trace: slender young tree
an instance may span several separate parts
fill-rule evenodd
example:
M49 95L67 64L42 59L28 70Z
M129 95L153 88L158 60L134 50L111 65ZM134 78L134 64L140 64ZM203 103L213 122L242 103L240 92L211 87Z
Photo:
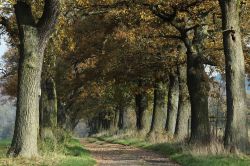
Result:
M28 0L18 0L14 7L19 33L19 38L20 42L19 49L20 57L18 73L18 86L17 107L15 127L14 134L11 146L8 152L10 156L30 157L38 155L37 145L37 141L39 122L39 107L40 85L42 68L44 51L48 41L52 33L56 23L59 13L60 8L59 5L59 0L45 0L44 10L42 16L37 23L32 13L31 4Z
M219 0L222 14L222 18L223 38L226 69L226 81L227 103L227 118L225 132L224 142L225 146L231 150L238 149L242 151L247 151L248 138L247 121L246 117L247 113L246 103L245 80L245 68L243 50L242 45L240 25L240 0Z

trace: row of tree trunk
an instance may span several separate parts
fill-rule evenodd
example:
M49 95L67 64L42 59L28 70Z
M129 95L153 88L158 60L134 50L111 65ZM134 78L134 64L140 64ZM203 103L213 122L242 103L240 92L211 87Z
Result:
M151 113L149 113L149 100L148 102L149 94L143 89L146 84L143 80L138 81L138 88L141 91L134 96L135 100L134 105L121 103L115 108L117 108L110 120L111 125L109 125L111 129L118 129L122 130L131 129L136 129L140 131L157 134L162 134L166 132L182 141L187 138L188 132L188 120L190 116L190 103L188 90L187 83L187 68L185 63L178 65L175 71L173 71L169 77L168 81L163 81L159 80L155 82L154 90L153 103L153 109ZM103 118L96 118L90 122L91 133L94 133L104 129L100 126L97 125L103 122ZM135 115L135 119L133 119Z
M153 110L150 130L149 134L153 133L157 135L166 132L170 135L175 137L179 139L178 140L182 141L186 139L188 134L188 120L190 116L190 103L188 90L187 85L187 76L186 74L187 68L185 64L180 64L176 70L171 73L169 77L168 82L160 81L156 81L154 89L154 93Z
M17 0L15 7L15 12L19 33L20 45L19 50L20 54L20 58L18 76L18 91L16 120L14 134L11 146L8 153L14 156L32 157L38 155L37 142L37 138L39 129L39 102L41 77L44 51L48 41L53 31L59 12L59 0L46 0L42 17L36 22L32 14L30 2L23 0ZM240 5L239 1L233 0L220 0L220 4L222 12L223 30L223 38L226 61L227 101L227 119L224 144L231 149L237 148L246 152L248 139L246 123L245 80L244 58L241 40L240 25ZM198 143L196 142L207 143L210 139L208 117L208 106L207 101L209 88L206 74L204 70L204 66L199 57L202 53L201 37L203 36L199 28L195 29L195 40L190 42L188 37L184 32L180 32L183 40L187 49L187 83L190 95L192 124L191 125L191 142ZM166 127L164 120L166 119L167 99L166 85L161 80L155 83L153 116L152 118L151 131L163 130L166 128L172 133L178 133L181 126L186 123L186 117L182 118L186 113L188 107L182 107L187 105L186 88L183 88L184 84L179 84L178 112L176 113L176 92L168 92L172 99L168 105L168 111L173 118L168 118ZM142 119L145 106L137 106L141 111L137 111L138 119L137 125L141 130L143 127ZM138 97L137 104L146 99L142 97ZM174 79L171 86L176 86L174 89L178 89ZM177 115L178 120L175 125L172 123ZM123 126L124 122L121 118L120 126ZM183 82L183 77L178 79Z

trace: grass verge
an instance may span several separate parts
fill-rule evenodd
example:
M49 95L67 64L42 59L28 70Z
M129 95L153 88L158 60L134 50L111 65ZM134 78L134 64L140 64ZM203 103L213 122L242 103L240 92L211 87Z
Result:
M6 153L10 144L10 140L0 140L0 165L3 166L14 166L12 165L19 166L91 166L95 165L95 161L91 156L89 152L83 148L83 147L77 139L72 139L72 138L68 141L60 146L59 144L60 148L56 148L56 150L52 151L41 152L42 155L38 157L30 159L20 158L10 158L6 157Z
M66 158L57 166L91 166L95 165L96 162L94 160L91 156L89 152L90 151L85 150L81 144L80 144L79 140L75 139L71 139L68 144L65 145L65 152Z
M110 143L114 143L118 144L127 145L154 151L161 154L165 155L171 159L172 160L184 166L249 166L250 164L250 157L248 156L225 155L195 155L184 149L186 149L183 145L166 143L154 144L148 142L142 139L126 138L115 138L111 136L101 136L99 137L94 137L98 140L101 141L105 141Z

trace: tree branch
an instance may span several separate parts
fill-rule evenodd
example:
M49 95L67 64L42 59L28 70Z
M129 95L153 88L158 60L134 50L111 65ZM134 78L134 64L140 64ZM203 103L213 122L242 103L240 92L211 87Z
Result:
M1 18L0 16L1 21L0 19L0 24L6 28L4 29L8 29L9 27L9 22L7 18L6 20L6 18L2 16Z
M26 25L35 26L35 22L34 18L32 14L31 6L25 1L20 1L20 0L14 5L15 11L15 13L19 27L19 30L21 25Z
M196 62L197 61L200 63L207 65L213 66L217 66L216 62L209 58L205 56L199 56L196 58Z
M182 40L182 37L181 36L173 35L168 35L162 34L157 37L161 37L167 39L173 39Z
M60 11L60 0L45 0L45 2L43 14L41 18L39 20L37 24L37 26L39 30L40 34L41 34L46 37L50 35L53 31L55 27L55 25L57 21Z
M160 11L159 6L157 5L152 5L151 4L150 9L154 15L158 16L160 18L164 21L168 22L172 22L176 16L177 12L178 11L174 8L173 12L169 14L164 12L164 13Z
M190 3L186 3L178 4L172 7L175 8L177 9L175 10L182 11L187 11L189 7L190 8L200 4L205 1L207 0L197 0L195 1Z

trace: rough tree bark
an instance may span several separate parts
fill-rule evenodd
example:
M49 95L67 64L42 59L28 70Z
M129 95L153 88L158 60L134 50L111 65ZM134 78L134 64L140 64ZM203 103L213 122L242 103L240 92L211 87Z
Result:
M184 141L186 137L187 139L188 133L188 120L190 116L191 111L189 95L187 84L187 68L186 64L180 64L179 66L178 64L178 69L179 85L179 99L178 110L176 126L175 132L175 136L178 141Z
M143 87L143 82L141 81L140 80L138 85L140 90L140 93L135 96L136 110L136 126L138 130L144 130L146 125L144 119L145 121L144 115L145 117L145 113L147 110L148 105L147 94L143 89L142 85Z
M171 135L174 135L175 131L177 116L178 111L179 95L179 82L178 78L177 71L172 71L172 73L170 73L169 79L170 83L169 84L168 101L167 115L166 128L167 132Z
M53 129L55 129L57 126L57 99L55 83L53 78L51 77L50 77L43 81L42 82L41 89L40 108L40 122L39 120L40 128L39 126L40 132L40 137L43 139L48 137L50 138L54 138Z
M184 42L187 49L187 83L189 91L190 96L191 108L191 134L190 143L198 144L202 144L204 145L210 143L211 140L210 135L210 130L208 110L208 99L210 87L209 84L209 79L204 67L205 61L203 53L204 48L203 43L207 33L206 27L202 26L197 26L194 30L194 37L192 41L187 37L188 36L184 37Z
M113 116L111 121L110 128L112 131L116 131L118 129L119 115L119 110L117 109L115 109L113 113Z
M208 98L209 86L208 77L204 69L204 64L211 63L210 59L206 59L208 58L203 55L204 48L203 47L204 40L207 36L207 28L206 24L203 24L209 13L203 13L201 16L202 22L200 22L191 27L187 24L183 26L183 22L176 19L178 12L173 7L173 12L167 13L163 11L157 6L150 7L153 14L154 14L160 18L164 21L169 23L178 30L181 36L173 36L174 38L179 39L183 41L187 49L187 65L188 87L190 96L191 104L191 136L190 143L202 144L206 144L210 142L210 131L208 115ZM190 31L194 31L194 35L189 35ZM188 11L188 7L182 6L187 9ZM191 19L190 17L186 19Z
M227 148L233 151L237 149L244 152L247 150L248 144L247 115L246 101L245 82L245 68L243 51L242 44L240 26L240 0L220 0L220 4L222 13L223 39L225 57L226 71L226 81L227 103L227 119L225 131L224 143Z
M124 129L124 109L125 108L121 107L119 109L119 113L118 124L118 128L121 129L119 130Z
M154 103L152 120L151 125L150 133L154 132L155 133L162 133L165 131L165 127L167 111L167 85L161 81L157 81L155 84L154 93Z
M17 0L17 3L15 5L15 13L17 21L19 33L20 45L19 47L20 57L18 76L18 86L17 107L15 127L14 134L11 146L8 152L9 157L10 156L33 157L38 155L37 146L37 141L39 122L39 106L40 84L44 50L47 44L49 38L53 31L59 12L59 0L45 0L44 12L37 24L33 17L31 7L28 1L22 0Z
M50 138L54 139L55 137L53 133L53 131L57 126L57 109L58 109L57 105L57 101L56 84L54 80L55 76L56 58L55 54L51 53L51 54L47 51L46 50L46 55L44 59L42 75L41 88L40 108L39 111L40 117L39 121L40 137L41 139ZM53 48L48 47L47 49L52 50Z

